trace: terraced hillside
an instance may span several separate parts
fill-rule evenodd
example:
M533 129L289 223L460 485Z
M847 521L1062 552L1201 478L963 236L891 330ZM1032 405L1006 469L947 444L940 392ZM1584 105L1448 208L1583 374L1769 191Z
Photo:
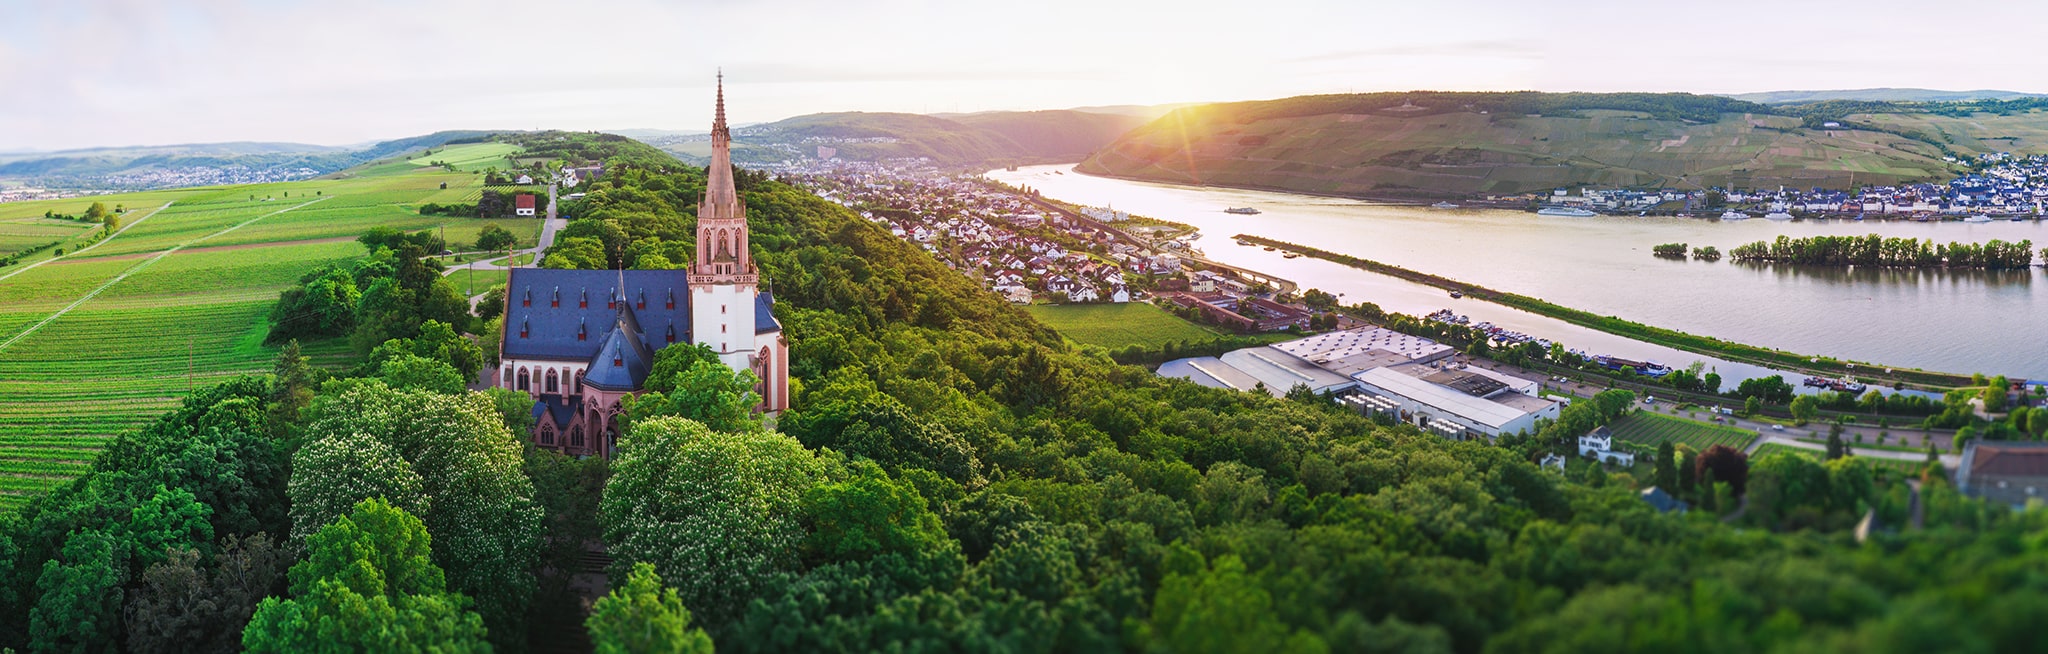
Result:
M1134 130L1083 162L1081 172L1151 180L1351 195L1428 197L1520 193L1580 185L1698 189L1712 186L1752 188L1777 186L1847 188L1856 185L1946 180L1963 169L1943 160L1944 155L1997 151L2048 152L2048 112L1980 113L1964 119L1928 111L1869 112L1843 116L1834 129L1802 109L1681 95L1417 94L1312 97L1188 107ZM1545 102L1501 101L1526 95Z
M362 254L354 238L374 225L411 229L441 228L451 243L472 242L485 223L507 226L529 243L539 229L536 220L496 220L418 215L417 204L474 196L482 183L481 175L413 165L401 160L357 170L340 178L265 185L214 187L97 197L92 199L128 208L119 233L84 248L69 240L70 254L54 258L46 251L0 271L0 399L0 503L0 510L18 507L27 497L83 473L107 439L160 415L187 391L239 375L268 373L276 348L263 345L269 309L283 289L317 266ZM89 200L0 204L0 233L41 222L44 210L78 214ZM339 364L350 356L344 339L304 345L316 363Z

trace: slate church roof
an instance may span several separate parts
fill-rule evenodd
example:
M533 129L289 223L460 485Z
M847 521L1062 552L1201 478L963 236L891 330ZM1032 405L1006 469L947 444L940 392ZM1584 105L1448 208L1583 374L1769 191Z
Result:
M631 340L639 346L631 349L651 360L653 352L673 343L690 343L689 289L685 270L568 270L518 268L511 270L506 301L507 307L501 353L504 358L592 362L607 341L606 336L620 319L616 300L622 296L639 333ZM595 365L587 375L597 373ZM623 278L624 292L618 289Z
M657 351L674 343L692 344L689 288L686 270L570 270L515 268L510 273L502 350L502 358L588 362L584 380L603 390L639 390ZM779 332L782 328L772 313L774 299L770 293L762 290L755 297L756 334Z

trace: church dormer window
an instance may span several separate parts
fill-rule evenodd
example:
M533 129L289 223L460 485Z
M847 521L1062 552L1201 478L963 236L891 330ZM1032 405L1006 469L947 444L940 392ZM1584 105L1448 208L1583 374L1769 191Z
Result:
M672 343L676 342L676 332L672 322L667 326L666 333L666 340L668 343Z
M577 340L582 341L587 340L587 324L583 319L579 319L579 326L577 332Z
M519 338L528 338L530 330L530 324L528 320L523 318L520 326L519 333Z
M619 293L615 286L607 292L607 309L616 309L616 303L619 297Z
M639 291L635 308L644 310L646 306L646 294L644 288Z
M559 285L553 288L550 307L560 307L560 292Z
M666 309L674 310L675 306L675 295L672 287L667 289L667 294Z
M587 289L588 288L580 289L579 302L579 308L588 308Z
M524 293L522 301L522 307L528 307L532 306L532 290L530 286L524 289Z

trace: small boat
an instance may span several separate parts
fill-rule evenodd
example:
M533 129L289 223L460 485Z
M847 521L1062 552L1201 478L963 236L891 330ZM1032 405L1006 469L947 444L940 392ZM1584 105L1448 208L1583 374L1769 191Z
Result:
M1453 290L1449 292L1449 296L1454 299L1459 299L1464 297L1463 293L1457 290Z
M1271 246L1267 246L1263 248L1266 251L1275 251L1276 249L1277 248Z
M1537 215L1564 217L1590 217L1597 216L1597 213L1584 209L1569 207L1546 207L1537 211Z
M1731 209L1723 213L1720 217L1720 220L1727 221L1745 220L1752 217L1745 213Z
M1793 215L1789 213L1780 211L1767 213L1764 217L1769 220L1780 221L1793 219Z
M1987 223L1993 221L1988 216L1978 215L1971 215L1962 219L1962 222L1969 223Z
M1262 212L1254 207L1229 207L1224 210L1225 213L1241 215L1256 215Z
M1288 259L1292 259L1302 256L1297 253L1290 252L1283 255L1283 258Z
M1442 201L1429 205L1433 208L1438 209L1453 209L1460 208L1458 204L1453 203L1446 201Z

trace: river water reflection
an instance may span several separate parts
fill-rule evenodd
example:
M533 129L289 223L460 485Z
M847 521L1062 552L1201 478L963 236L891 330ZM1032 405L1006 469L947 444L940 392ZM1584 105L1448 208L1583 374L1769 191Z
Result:
M1396 206L1306 195L1147 183L1080 175L1067 164L992 171L989 178L1035 188L1048 197L1191 224L1203 231L1196 245L1213 258L1345 295L1345 302L1372 301L1389 310L1420 315L1442 307L1582 349L1679 365L1704 360L1731 383L1762 370L1624 339L1487 303L1449 299L1442 291L1305 257L1293 259L1231 240L1240 232L1318 247L1657 326L1809 354L1942 371L2048 378L2048 301L2041 269L2005 272L1821 268L1660 259L1649 253L1661 242L1716 246L1724 252L1744 243L1786 236L1877 234L1948 241L2031 240L2036 248L2048 244L2048 226L2036 221L1967 224L1872 221L1768 221L1605 216L1592 218L1547 217L1519 211ZM1231 206L1254 206L1263 213L1246 217L1221 212Z

